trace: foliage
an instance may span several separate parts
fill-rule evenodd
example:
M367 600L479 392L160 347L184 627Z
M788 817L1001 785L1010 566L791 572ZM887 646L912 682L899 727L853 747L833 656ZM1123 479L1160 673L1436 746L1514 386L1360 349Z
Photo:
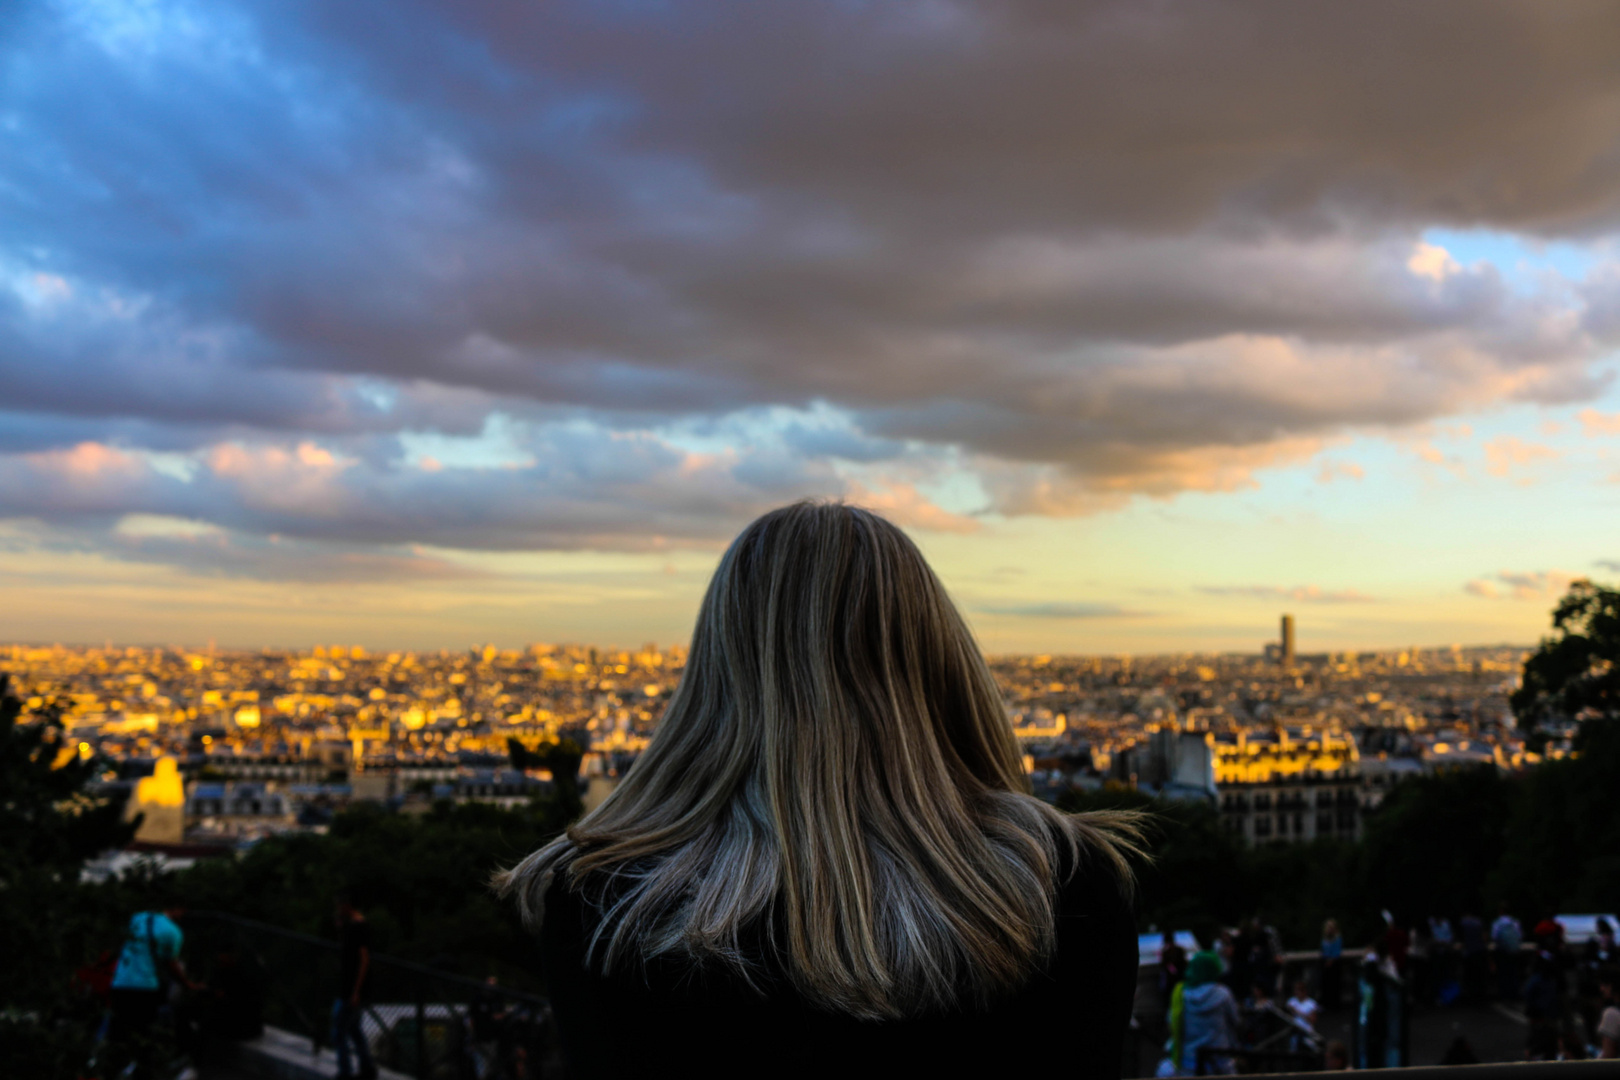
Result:
M1059 799L1058 808L1073 812L1106 809L1137 809L1149 813L1149 861L1138 868L1137 918L1142 929L1201 929L1233 925L1256 914L1279 929L1285 941L1301 946L1316 943L1323 920L1331 915L1350 922L1349 931L1371 933L1373 919L1360 912L1353 896L1355 848L1348 844L1322 840L1309 845L1269 845L1251 849L1223 829L1215 807L1203 802L1157 800L1130 789L1111 787L1095 793L1070 792Z
M122 823L122 802L90 795L85 787L106 764L102 760L81 758L74 743L65 736L59 707L50 702L23 721L22 702L9 690L9 677L0 673L0 885L12 884L19 875L42 869L67 869L74 873L87 857L123 844L133 836L135 825Z
M1581 580L1573 583L1552 614L1556 636L1544 639L1525 665L1521 687L1512 695L1511 705L1522 726L1530 729L1548 720L1620 719L1620 591Z
M511 764L518 769L546 769L551 773L554 785L556 810L567 820L571 820L581 812L582 806L578 782L578 774L584 751L578 742L566 737L541 743L531 751L516 737L509 737L507 743Z
M1492 890L1519 909L1540 914L1562 911L1613 911L1620 893L1620 725L1613 720L1590 720L1583 725L1575 757L1546 762L1523 778L1521 800L1506 827L1504 854L1491 876Z
M1434 775L1412 778L1396 786L1366 822L1360 855L1365 903L1390 910L1406 924L1438 914L1484 913L1488 899L1487 880L1503 854L1503 833L1519 802L1519 785L1490 766L1453 769Z
M395 814L376 806L359 806L335 817L326 835L303 833L267 838L237 860L205 860L178 878L190 907L220 910L316 935L331 936L332 905L335 894L344 890L367 916L377 950L476 977L495 975L510 986L534 985L536 967L533 940L520 926L512 906L497 899L487 885L493 872L520 859L556 835L568 820L554 801L540 801L522 810L504 810L487 804L439 802L425 815Z
M21 701L10 691L8 677L0 673L0 958L0 1059L17 1075L75 1075L89 1057L90 1035L100 1010L72 986L70 974L105 947L121 940L121 925L128 913L103 901L106 894L79 884L79 867L86 858L129 841L135 825L122 822L122 801L92 795L85 787L107 763L82 759L62 728L59 709L50 703L25 719Z

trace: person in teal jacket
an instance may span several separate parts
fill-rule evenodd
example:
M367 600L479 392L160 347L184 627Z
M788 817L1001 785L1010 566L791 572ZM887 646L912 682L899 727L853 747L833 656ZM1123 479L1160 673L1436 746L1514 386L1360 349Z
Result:
M123 1041L134 1035L144 1035L152 1028L163 1002L165 988L171 979L189 988L194 985L187 976L180 959L184 936L177 921L181 912L177 907L162 911L141 911L131 917L122 951L110 985L109 1003L113 1014L108 1036L115 1041Z
M1186 978L1172 992L1169 1016L1170 1042L1170 1059L1179 1075L1194 1075L1198 1068L1198 1052L1200 1048L1235 1048L1240 1019L1235 1000L1229 988L1218 981L1223 969L1222 961L1215 952L1207 950L1196 953L1189 962ZM1215 1057L1206 1064L1209 1072L1229 1074L1236 1070L1231 1058Z

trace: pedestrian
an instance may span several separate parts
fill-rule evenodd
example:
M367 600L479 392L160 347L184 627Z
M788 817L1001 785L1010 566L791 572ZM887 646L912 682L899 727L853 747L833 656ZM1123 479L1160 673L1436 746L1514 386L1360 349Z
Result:
M1342 1040L1331 1040L1326 1045L1324 1052L1324 1060L1323 1067L1324 1071L1345 1071L1351 1068L1349 1048Z
M1405 928L1399 925L1390 910L1386 909L1381 912L1385 924L1384 953L1394 965L1395 972L1404 979L1407 973L1407 965L1410 946L1410 937Z
M131 917L125 939L109 989L109 1005L113 1016L108 1038L118 1042L146 1036L157 1022L170 986L176 984L191 988L196 986L187 976L180 958L185 937L178 924L183 910L175 904L164 909L138 912Z
M1549 953L1556 958L1560 956L1564 947L1564 927L1554 916L1548 915L1536 923L1532 931L1532 937L1539 951Z
M1358 984L1355 1067L1363 1069L1397 1067L1403 1064L1401 1032L1405 1021L1402 981L1388 952L1384 937L1380 935L1363 957Z
M1526 1055L1528 1060L1537 1061L1555 1060L1558 1053L1559 1032L1562 1015L1562 1005L1555 962L1550 953L1538 952L1531 966L1531 972L1523 987L1524 1012L1529 1024Z
M1257 946L1255 931L1258 926L1258 920L1243 920L1228 938L1230 951L1226 958L1226 967L1221 977L1236 999L1251 994L1254 982L1254 972L1253 963Z
M178 987L194 990L197 985L188 977L180 957L185 939L179 924L184 910L173 903L160 910L139 911L131 917L108 991L109 1021L106 1034L116 1056L127 1058L130 1075L148 1075L158 1066L161 1049L160 1031L167 1030L173 1039L172 1050L189 1051L189 1040L183 1037L170 1006L170 995Z
M1491 938L1498 984L1498 994L1503 1001L1512 1001L1518 997L1523 936L1521 925L1504 903L1500 908L1498 917L1491 927Z
M1235 997L1227 986L1219 980L1222 970L1220 958L1212 952L1198 952L1189 961L1187 976L1172 997L1168 1020L1170 1032L1169 1056L1177 1075L1197 1075L1201 1073L1233 1074L1236 1070L1232 1057L1208 1056L1209 1051L1232 1048L1236 1045L1241 1020ZM1206 1050L1206 1060L1199 1062L1199 1049Z
M1176 935L1172 929L1164 934L1160 955L1159 985L1161 993L1168 995L1184 977L1188 957L1184 948L1175 941Z
M1617 989L1620 985L1620 973L1613 967L1604 970L1598 977L1600 998L1602 1006L1600 1017L1595 1029L1599 1057L1605 1059L1620 1059L1620 1000L1617 996Z
M1321 958L1321 1006L1326 1009L1337 1009L1341 1002L1343 959L1343 939L1336 919L1329 918L1324 923L1320 948Z
M1313 1031L1316 1027L1316 1019L1320 1010L1318 1002L1311 998L1306 981L1300 978L1294 982L1293 995L1286 1001L1286 1007L1290 1014L1302 1024Z
M1575 989L1579 998L1579 1008L1586 1032L1594 1032L1599 1022L1599 1012L1602 1007L1599 983L1601 974L1620 963L1620 953L1617 949L1614 929L1608 919L1601 917L1596 920L1595 935L1584 944L1578 965Z
M332 1039L338 1062L338 1077L345 1078L356 1076L351 1070L350 1048L359 1061L359 1080L375 1080L377 1069L362 1027L363 999L370 968L369 925L346 892L336 897L334 917L339 938L340 959L338 987L332 1010Z
M1463 963L1462 996L1467 1003L1476 1004L1484 999L1489 962L1488 944L1483 920L1474 913L1470 912L1464 914L1459 923Z
M1433 985L1435 1003L1442 1005L1454 1004L1460 995L1460 987L1457 976L1456 945L1453 925L1445 915L1431 915L1429 919L1430 957L1431 981Z

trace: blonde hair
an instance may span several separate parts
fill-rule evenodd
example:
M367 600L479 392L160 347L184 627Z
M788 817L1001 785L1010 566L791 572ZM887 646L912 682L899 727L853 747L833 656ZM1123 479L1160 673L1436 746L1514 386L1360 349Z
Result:
M1059 871L1098 863L1128 890L1138 832L1129 814L1066 815L1031 796L1004 703L972 635L917 547L898 528L870 511L842 504L802 502L770 512L746 527L725 553L703 599L684 673L651 743L614 792L563 835L496 879L502 893L516 893L526 924L536 929L555 873L603 910L588 955L606 973L638 960L668 956L721 967L754 984L766 964L819 1007L864 1018L893 1018L990 1000L1018 987L1053 947Z

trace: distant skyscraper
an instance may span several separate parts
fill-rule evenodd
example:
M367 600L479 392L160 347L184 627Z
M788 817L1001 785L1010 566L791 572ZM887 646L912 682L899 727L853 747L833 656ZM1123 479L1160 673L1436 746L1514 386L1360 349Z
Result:
M1294 617L1290 614L1282 614L1281 619L1281 636L1279 661L1282 666L1289 667L1295 663L1295 628Z

